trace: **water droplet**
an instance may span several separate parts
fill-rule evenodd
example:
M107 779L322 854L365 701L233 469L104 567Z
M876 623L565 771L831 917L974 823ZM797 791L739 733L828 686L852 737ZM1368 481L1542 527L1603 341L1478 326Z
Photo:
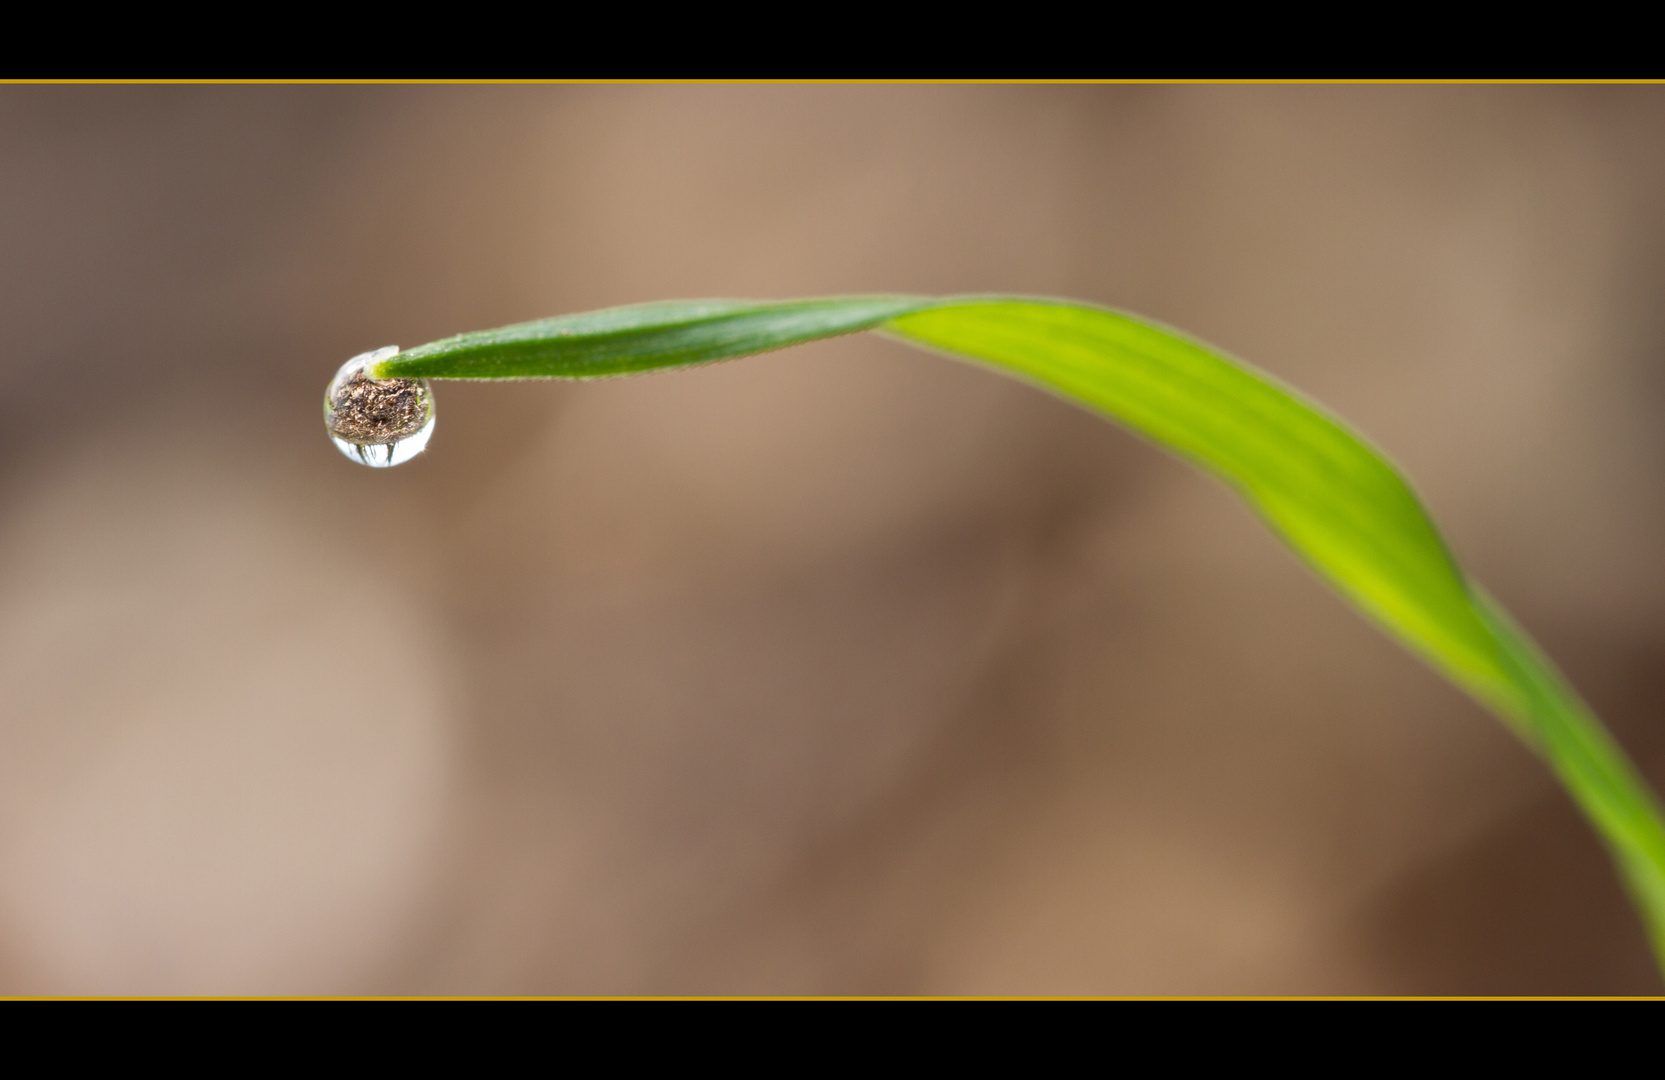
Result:
M373 467L387 467L404 463L423 450L431 436L435 421L434 397L427 380L393 379L372 379L367 369L399 353L398 346L388 346L355 356L341 367L327 388L324 403L324 421L332 442L352 461Z

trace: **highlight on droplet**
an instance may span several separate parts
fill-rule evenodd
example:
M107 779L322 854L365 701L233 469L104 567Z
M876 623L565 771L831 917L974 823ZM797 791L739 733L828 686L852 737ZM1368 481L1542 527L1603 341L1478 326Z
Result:
M327 387L324 402L324 422L330 438L347 458L369 467L389 467L407 462L426 448L435 424L434 395L427 380L371 378L369 370L375 365L398 354L398 346L388 346L355 356L343 365Z

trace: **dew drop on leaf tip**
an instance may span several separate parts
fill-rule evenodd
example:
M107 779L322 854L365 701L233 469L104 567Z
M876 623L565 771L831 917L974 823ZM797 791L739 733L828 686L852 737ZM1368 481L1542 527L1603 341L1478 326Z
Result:
M331 441L353 462L373 467L387 467L402 464L423 451L434 429L435 413L433 393L427 380L371 378L369 368L398 354L398 346L388 346L355 356L341 367L327 387L324 402L324 422Z

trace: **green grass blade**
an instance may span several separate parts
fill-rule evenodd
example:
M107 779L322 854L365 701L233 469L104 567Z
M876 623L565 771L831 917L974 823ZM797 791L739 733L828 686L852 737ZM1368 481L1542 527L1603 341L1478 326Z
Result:
M593 378L728 359L869 328L889 318L933 303L926 298L878 296L829 298L769 304L721 300L643 304L558 317L451 337L400 353L377 368L385 377L490 379L495 378Z
M865 329L1004 371L1112 418L1219 477L1245 498L1304 561L1366 615L1493 712L1544 757L1611 850L1665 966L1665 829L1658 804L1624 753L1548 660L1497 604L1468 581L1409 485L1380 453L1326 411L1274 380L1177 331L1117 311L1064 301L1025 298L865 296L768 303L710 301L651 304L566 316L450 338L399 354L373 371L377 377L476 378L588 378L721 360Z

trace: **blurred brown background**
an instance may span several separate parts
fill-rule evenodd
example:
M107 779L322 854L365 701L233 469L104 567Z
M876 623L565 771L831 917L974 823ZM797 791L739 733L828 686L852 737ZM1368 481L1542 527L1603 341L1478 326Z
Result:
M442 384L430 453L389 473L353 466L326 441L318 413L325 380L352 353L552 314L651 299L895 291L1059 293L1128 308L1182 326L1300 385L1376 438L1413 475L1465 561L1532 628L1659 782L1665 779L1665 427L1665 94L1658 88L819 86L596 87L4 87L0 101L0 991L11 993L1659 993L1642 937L1599 848L1542 767L1490 719L1333 600L1222 488L1096 419L999 377L865 335L691 372L588 384Z

